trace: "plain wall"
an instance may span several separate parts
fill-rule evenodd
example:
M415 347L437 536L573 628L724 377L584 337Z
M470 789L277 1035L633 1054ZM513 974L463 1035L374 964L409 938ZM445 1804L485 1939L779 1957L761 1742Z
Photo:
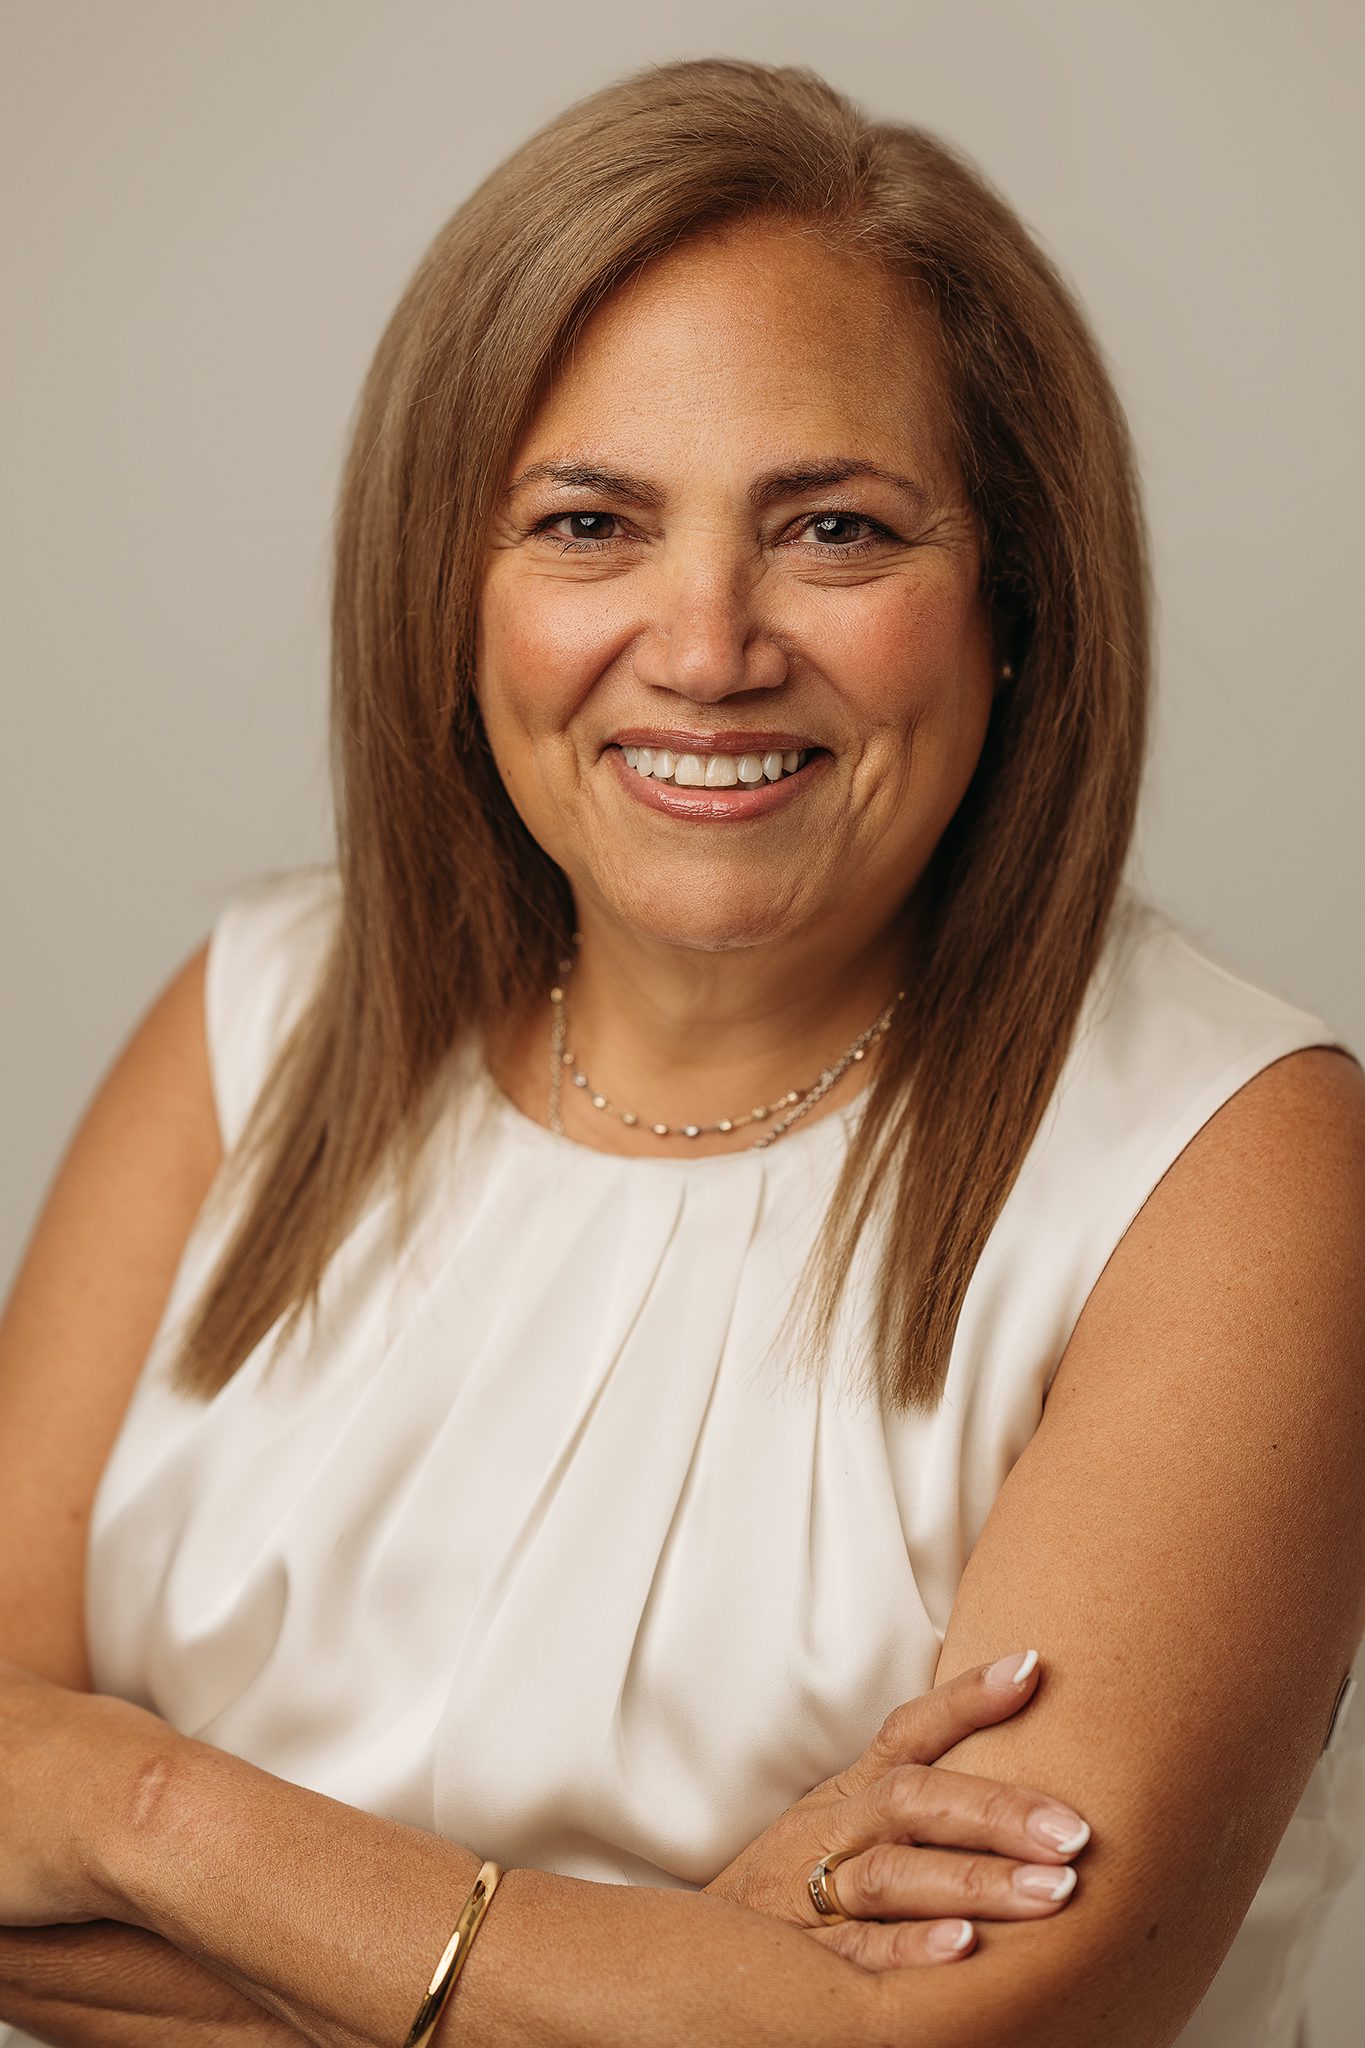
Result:
M7 1281L69 1131L115 1048L229 893L252 874L331 852L326 726L326 579L331 510L350 412L381 328L429 237L490 167L565 103L646 61L715 54L810 64L877 113L933 128L972 154L1048 247L1087 305L1132 423L1144 472L1160 603L1156 728L1133 878L1231 966L1323 1016L1365 1049L1359 774L1365 728L1357 627L1362 286L1358 253L1365 53L1359 8L1308 0L1291 9L1259 0L1048 0L659 6L455 5L432 0L10 0L0 16L0 228L5 285L3 864L0 869L4 1175L0 1198L0 1276ZM1314 2048L1351 2048L1365 1995L1365 1868L1330 1920L1315 1985Z

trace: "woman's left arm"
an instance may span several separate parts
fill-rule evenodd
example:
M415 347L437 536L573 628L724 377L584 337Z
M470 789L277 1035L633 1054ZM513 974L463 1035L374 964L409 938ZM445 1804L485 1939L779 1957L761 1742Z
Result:
M942 1684L1005 1641L1036 1643L1043 1661L1040 1691L1025 1714L970 1734L936 1761L945 1768L1049 1788L1093 1824L1075 1896L1055 1921L987 1924L964 1972L888 1972L876 1980L892 2040L1059 2047L1164 2048L1183 2032L1233 1942L1322 1751L1335 1698L1365 1629L1365 1073L1339 1051L1313 1047L1276 1060L1228 1099L1173 1162L1111 1255L1080 1316L1035 1431L993 1504L957 1591L935 1677ZM963 2031L939 2033L939 2004L959 2000Z

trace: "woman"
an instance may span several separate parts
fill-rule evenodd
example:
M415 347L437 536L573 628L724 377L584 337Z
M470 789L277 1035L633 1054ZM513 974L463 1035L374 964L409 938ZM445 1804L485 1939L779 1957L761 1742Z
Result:
M334 617L340 861L242 890L149 1015L101 1091L44 1212L6 1320L0 1441L19 1534L6 1597L2 2012L40 2040L124 2040L130 1999L149 2044L213 2019L249 2040L517 2043L1293 2044L1319 1917L1365 1830L1361 1717L1337 1711L1361 1634L1364 1081L1328 1025L1211 961L1123 884L1145 738L1149 616L1141 515L1123 416L1075 302L1012 213L966 163L921 131L873 123L812 74L715 59L652 68L574 106L499 167L439 235L383 337L342 493ZM930 1930L965 1911L980 1925L954 1971L930 1968ZM1031 1904L1012 1881L1030 1863L1048 1890Z

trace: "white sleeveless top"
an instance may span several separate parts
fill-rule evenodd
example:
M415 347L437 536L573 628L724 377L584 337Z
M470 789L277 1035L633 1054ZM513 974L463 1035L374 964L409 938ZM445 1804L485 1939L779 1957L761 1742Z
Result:
M893 1704L930 1689L962 1570L1008 1472L1029 1441L1073 1326L1110 1253L1162 1174L1213 1112L1260 1069L1292 1049L1344 1043L1323 1021L1236 976L1191 945L1168 916L1124 890L1060 1082L970 1282L938 1413L890 1418L838 1385L798 1389L767 1353L827 1201L859 1105L814 1121L767 1150L694 1160L621 1158L554 1135L517 1111L474 1061L446 1119L408 1257L394 1265L387 1186L374 1197L327 1271L316 1353L303 1330L267 1375L270 1335L209 1403L168 1390L169 1339L221 1240L201 1215L99 1487L89 1540L88 1633L94 1686L147 1705L179 1729L331 1796L444 1835L497 1860L600 1881L700 1887L787 1805L861 1752ZM1180 2048L1294 2048L1324 1913L1365 1847L1365 1706L1341 1714L1250 1910ZM225 1141L235 1140L320 959L340 897L334 868L258 880L226 904L213 927L206 994L213 1079ZM871 1258L855 1266L848 1314L869 1302Z

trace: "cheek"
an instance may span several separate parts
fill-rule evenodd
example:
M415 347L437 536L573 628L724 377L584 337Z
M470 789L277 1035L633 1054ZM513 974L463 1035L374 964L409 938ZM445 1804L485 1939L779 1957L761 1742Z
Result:
M975 722L982 687L989 698L989 645L974 597L958 579L926 580L914 584L898 583L870 587L864 607L844 609L827 647L828 673L837 678L851 707L874 727L902 728Z
M495 577L487 588L480 606L478 640L480 700L491 735L495 726L536 734L561 730L578 708L603 664L605 641L600 619L594 619L586 605L573 603L563 584L511 579L501 586Z
M493 757L507 793L528 831L553 858L562 862L558 818L571 743L567 731L597 672L595 641L574 623L562 589L537 588L534 579L499 578L495 572L484 581L475 623L476 696Z

